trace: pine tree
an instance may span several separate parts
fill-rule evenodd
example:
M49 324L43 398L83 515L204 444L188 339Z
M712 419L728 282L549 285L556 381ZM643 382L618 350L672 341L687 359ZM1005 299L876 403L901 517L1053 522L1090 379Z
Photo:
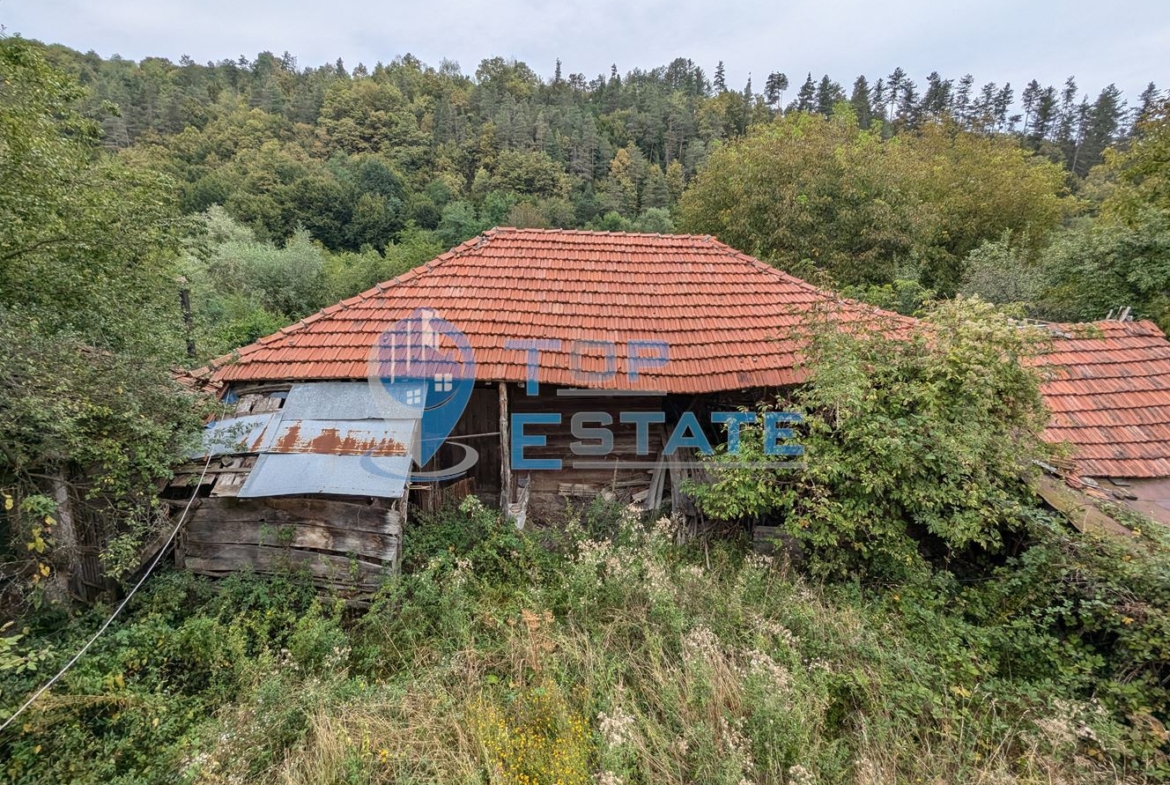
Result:
M650 165L648 173L642 203L643 209L668 207L671 201L671 194L666 175L658 165Z
M959 81L953 104L953 114L961 126L969 130L972 128L971 96L975 78L970 74L966 74Z
M1075 135L1077 128L1077 107L1075 103L1078 91L1075 77L1071 76L1066 81L1061 96L1056 140L1063 152L1066 162L1071 161L1075 142Z
M777 110L781 107L783 96L789 85L788 79L786 75L780 72L773 72L768 77L765 84L765 100L768 105Z
M915 130L921 125L922 107L919 101L916 85L911 79L904 79L902 85L895 124L901 129Z
M996 102L1000 92L998 85L994 82L988 82L981 88L979 96L972 104L972 130L984 132L991 132L994 128L996 117Z
M939 118L950 113L951 107L951 96L953 84L951 80L944 80L936 70L928 76L928 87L922 101L922 112L927 116Z
M997 93L993 104L994 110L995 126L997 130L1010 130L1010 125L1008 116L1008 112L1014 100L1014 92L1011 87L1010 83L1006 83Z
M1104 150L1117 141L1125 111L1125 103L1121 97L1121 92L1113 83L1102 90L1098 97L1086 113L1084 131L1073 171L1080 176L1085 176L1091 168L1102 162Z
M1058 112L1058 102L1056 90L1052 85L1042 89L1037 101L1030 136L1034 143L1033 147L1038 147L1039 142L1048 139L1057 120Z
M904 70L900 67L896 67L886 80L886 108L883 115L888 119L893 117L893 110L902 95L903 89L907 78Z
M816 111L827 117L831 115L836 102L845 99L843 88L826 74L819 83L816 90Z
M1042 89L1038 81L1033 79L1025 88L1021 96L1021 104L1024 111L1022 133L1027 134L1032 125L1032 122L1042 93Z
M809 73L805 81L799 91L795 105L796 111L809 112L814 110L817 86Z
M721 94L727 91L724 62L720 60L717 65L716 70L714 75L713 86L716 92Z
M1162 96L1154 82L1150 82L1140 95L1138 105L1133 112L1132 123L1133 128L1132 135L1136 136L1141 134L1139 125L1151 117Z
M861 75L854 81L850 102L858 121L859 127L863 129L869 129L872 120L871 103L871 95L865 75Z
M870 116L872 125L873 118L880 118L884 119L886 90L884 79L879 78L875 84L871 92Z

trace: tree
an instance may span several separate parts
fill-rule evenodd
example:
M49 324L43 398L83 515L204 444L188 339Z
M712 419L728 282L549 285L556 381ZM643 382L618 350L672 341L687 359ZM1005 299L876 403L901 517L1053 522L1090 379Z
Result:
M926 285L949 295L963 278L963 259L983 241L998 238L1006 229L1027 238L1029 252L1039 247L1068 210L1060 168L1021 149L1013 139L968 134L948 125L927 125L919 134L882 141L875 132L862 131L851 114L836 114L831 119L794 115L750 133L746 139L718 149L680 202L681 226L686 231L714 234L733 245L796 272L824 269L841 285L890 284L903 267L914 264Z
M1131 307L1134 318L1154 318L1164 330L1170 327L1170 213L1146 207L1132 216L1127 223L1111 221L1085 222L1063 233L1044 253L1043 260L1047 274L1047 286L1043 299L1044 315L1058 320L1085 321L1104 319L1109 312Z
M794 112L771 126L756 129L740 142L723 146L712 154L705 169L696 176L680 203L683 230L717 235L725 242L793 271L813 266L827 270L842 284L892 281L898 261L908 256L913 246L916 202L899 194L889 179L889 150L869 133L859 130L853 117L837 115L830 118Z
M779 110L782 105L784 92L788 89L789 83L788 78L784 73L778 72L772 72L768 77L766 81L764 94L766 103L775 110Z
M829 78L827 74L822 77L817 87L815 100L816 111L827 117L832 114L834 106L837 102L845 99L844 93L840 85Z
M811 76L811 71L807 76L805 81L799 91L795 106L796 111L805 112L809 112L813 111L816 105L815 103L817 86Z
M1119 175L1120 185L1104 203L1102 211L1123 221L1132 221L1143 208L1150 208L1170 214L1170 99L1165 99L1148 110L1147 116L1135 129L1133 144L1126 152L1110 157L1107 164L1108 170Z
M1161 94L1154 82L1150 82L1140 95L1138 106L1134 109L1132 123L1135 134L1140 132L1140 126L1152 118L1160 102Z
M854 83L852 93L849 100L859 125L863 129L868 129L872 123L871 98L870 91L864 75L859 75Z
M1072 166L1073 172L1084 177L1091 168L1103 160L1104 151L1116 140L1125 112L1125 104L1121 97L1121 92L1115 85L1111 84L1103 89L1089 110L1082 114L1083 131Z
M922 108L919 100L915 83L911 80L905 78L902 82L901 96L898 101L898 107L894 125L900 130L914 130L918 128L921 122Z
M907 79L905 71L900 67L896 67L894 71L887 77L885 81L887 109L882 115L888 119L893 119L892 109L902 97Z
M172 272L165 260L175 251L173 183L159 175L99 156L98 126L77 114L76 103L85 95L77 84L49 66L35 46L18 38L0 38L0 179L5 185L0 191L0 307L22 312L57 330L76 332L96 346L120 349L142 344L164 354L178 347L166 344L166 327L177 325Z
M1033 123L1033 119L1038 108L1042 92L1039 82L1033 79L1025 88L1021 95L1021 103L1024 111L1022 133L1027 134L1031 128Z
M951 114L952 94L953 84L951 80L944 80L936 70L928 76L926 92L923 97L921 108L923 113L928 116L937 119Z
M713 87L716 93L722 93L727 91L726 77L724 64L722 60L720 60L717 65L713 79Z
M79 560L80 501L98 498L110 511L97 522L101 547L133 521L140 536L153 532L159 523L154 492L198 424L199 414L168 376L166 365L181 352L174 255L178 248L172 183L155 174L102 156L96 124L81 117L76 105L85 95L76 82L49 65L38 47L19 38L0 37L0 238L0 484L8 501L7 534L15 548L4 560L39 580L48 575L52 599L67 602L70 580Z
M970 74L966 74L960 79L953 103L953 115L960 126L968 130L972 129L974 119L972 115L972 92L974 85L974 77Z

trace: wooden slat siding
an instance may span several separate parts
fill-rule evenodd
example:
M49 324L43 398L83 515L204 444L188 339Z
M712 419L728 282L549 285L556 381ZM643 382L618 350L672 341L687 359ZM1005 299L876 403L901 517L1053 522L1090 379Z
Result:
M374 565L344 556L262 545L225 544L211 545L189 542L185 556L186 568L196 573L221 576L249 569L260 574L278 574L290 571L307 570L315 582L352 587L364 590L374 590L389 567Z
M546 445L542 447L526 447L524 454L527 459L556 458L562 461L562 471L523 471L530 476L528 519L534 521L555 520L572 501L578 505L591 493L599 493L616 487L620 498L627 498L638 492L649 488L653 472L652 468L620 469L581 469L570 466L574 460L598 460L649 463L655 462L663 447L659 428L652 425L649 430L649 455L637 456L635 425L618 422L622 411L663 411L665 398L656 396L611 396L601 391L597 397L557 396L555 388L544 386L538 396L528 396L521 390L510 390L510 408L513 413L560 413L561 423L555 426L531 425L525 427L525 434L546 436ZM579 412L604 412L612 415L613 452L606 456L575 456L569 447L575 440L571 432L572 417ZM572 500L561 494L561 486L583 486ZM512 455L513 466L517 458Z
M501 444L499 435L495 435L499 428L498 393L496 386L476 385L459 420L446 441L460 441L475 449L479 455L476 465L468 472L467 477L474 479L476 492L485 495L494 494L499 496L501 476ZM465 455L462 449L445 442L422 470L430 472L453 466L464 459Z
M402 515L397 502L368 504L303 497L251 499L227 497L202 499L184 529L181 544L176 553L176 561L192 572L217 577L247 569L262 574L276 574L290 570L307 569L318 586L347 588L365 591L375 587L384 574L397 568L402 536Z
M386 519L387 507L309 498L293 497L246 500L233 498L207 499L192 513L191 522L202 519L221 522L242 521L264 521L274 525L289 523L302 523L346 528L352 530L382 534L390 534L393 527Z
M398 538L396 534L379 534L329 526L318 523L272 523L262 520L236 521L214 521L205 519L190 521L187 542L191 544L251 544L334 552L343 554L354 553L362 557L384 561L395 549Z

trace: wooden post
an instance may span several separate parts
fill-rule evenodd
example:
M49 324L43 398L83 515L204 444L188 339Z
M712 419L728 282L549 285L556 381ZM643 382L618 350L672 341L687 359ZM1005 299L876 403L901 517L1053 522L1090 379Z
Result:
M80 566L79 561L77 537L72 509L69 487L64 469L59 469L52 477L51 482L54 501L56 502L56 525L52 527L55 544L53 553L54 571L50 592L51 597L58 602L65 603L69 601L70 585Z
M498 384L499 398L499 426L501 457L501 509L506 515L511 501L511 494L512 476L510 458L510 419L507 382L501 380Z
M187 285L187 280L184 276L180 276L176 279L180 286L179 292L180 304L183 319L186 342L187 357L194 359L197 355L194 332L193 316L190 301L190 291Z

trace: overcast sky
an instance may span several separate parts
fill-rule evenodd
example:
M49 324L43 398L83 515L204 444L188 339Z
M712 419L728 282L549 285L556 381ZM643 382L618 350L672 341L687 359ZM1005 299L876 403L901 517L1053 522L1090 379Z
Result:
M263 52L292 52L302 67L343 58L348 66L373 63L409 52L435 67L443 57L455 60L470 74L484 57L499 55L523 60L543 76L551 76L558 56L566 73L583 72L592 78L615 62L621 72L665 64L678 55L691 58L712 74L719 59L725 61L729 86L741 87L751 72L757 92L770 71L785 71L795 89L810 70L816 78L826 72L847 86L862 72L872 81L901 65L921 86L932 69L952 79L971 72L978 83L1011 81L1017 92L1031 78L1055 85L1074 73L1082 90L1094 93L1113 81L1132 103L1149 80L1170 88L1170 0L1059 0L886 0L821 0L782 4L750 0L494 0L490 4L463 0L279 0L0 0L0 22L9 33L127 58L191 56L201 62Z

